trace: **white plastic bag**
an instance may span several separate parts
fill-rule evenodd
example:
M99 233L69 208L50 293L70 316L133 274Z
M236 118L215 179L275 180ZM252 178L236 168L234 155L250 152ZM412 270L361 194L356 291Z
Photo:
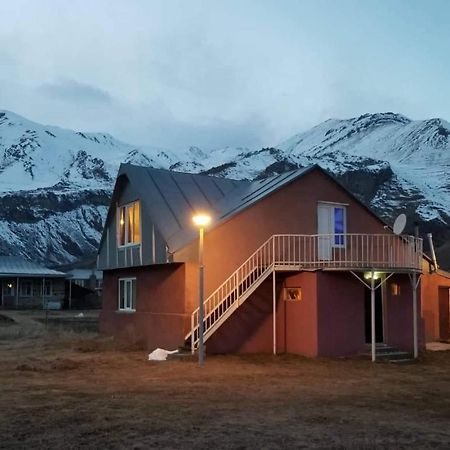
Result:
M178 350L170 351L159 348L157 348L157 349L151 352L148 356L148 360L151 361L164 361L166 360L168 355L176 353L178 353Z

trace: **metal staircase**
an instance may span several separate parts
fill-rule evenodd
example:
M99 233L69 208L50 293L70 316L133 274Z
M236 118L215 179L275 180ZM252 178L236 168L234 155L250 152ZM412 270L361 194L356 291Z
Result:
M364 270L421 271L422 240L411 236L401 236L386 234L334 234L322 235L273 235L266 241L227 279L204 301L204 341L206 342L214 333L251 295L273 271L292 271L326 269L331 270ZM185 338L185 345L191 348L193 354L197 348L199 340L199 307L191 314L191 330Z
M274 259L273 236L263 244L218 288L204 301L204 340L205 342L228 318L261 284L274 269ZM199 316L199 307L191 314L191 331L185 339L190 340L191 351L194 352L198 346Z

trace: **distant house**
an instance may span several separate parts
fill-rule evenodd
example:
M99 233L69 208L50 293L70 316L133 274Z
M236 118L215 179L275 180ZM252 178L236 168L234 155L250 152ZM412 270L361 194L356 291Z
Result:
M103 272L99 270L95 270L82 268L75 268L66 272L66 275L69 281L78 286L92 290L92 291L101 290L103 277Z
M59 309L63 305L64 293L65 274L48 268L33 262L28 261L23 258L14 256L0 256L0 281L1 285L0 294L0 307L5 308L50 308Z
M149 348L189 345L194 352L198 345L198 230L193 226L192 217L197 211L208 211L214 219L205 234L204 247L205 282L204 324L207 353L244 352L287 352L313 356L341 356L367 351L369 343L374 360L379 346L385 344L417 353L424 342L420 286L417 282L422 272L422 240L411 236L397 236L372 212L317 165L288 172L255 182L241 181L175 172L125 164L120 168L100 245L97 267L104 271L103 302L100 324L102 332L121 338L141 342Z
M103 279L103 275L102 271L97 270L90 268L72 268L66 271L67 282L67 288L66 293L67 301L66 306L69 308L99 308L101 303L100 299L101 295Z

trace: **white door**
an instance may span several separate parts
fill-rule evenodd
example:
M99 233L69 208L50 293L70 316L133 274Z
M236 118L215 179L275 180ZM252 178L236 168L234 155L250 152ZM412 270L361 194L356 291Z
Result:
M318 241L318 256L319 260L331 260L332 252L332 235L333 231L331 226L332 222L332 218L331 216L333 209L330 205L322 204L319 203L317 211L318 217L318 232L319 236Z

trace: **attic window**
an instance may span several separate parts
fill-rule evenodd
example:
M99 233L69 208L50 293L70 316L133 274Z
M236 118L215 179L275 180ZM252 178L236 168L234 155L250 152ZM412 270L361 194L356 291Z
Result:
M140 201L136 201L120 207L119 206L118 217L118 245L122 246L138 244L141 242L141 232L140 228L141 224L140 215Z

